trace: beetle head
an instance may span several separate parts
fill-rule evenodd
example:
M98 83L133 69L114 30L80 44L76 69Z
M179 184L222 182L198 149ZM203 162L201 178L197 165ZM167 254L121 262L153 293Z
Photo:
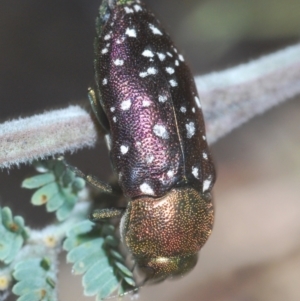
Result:
M208 238L211 232L213 223L213 208L211 200L204 199L195 189L186 187L172 189L168 194L160 198L143 197L130 201L126 212L122 218L121 225L121 237L133 255L139 267L145 272L148 279L157 280L162 280L169 277L180 276L188 272L196 265L197 259L197 254Z

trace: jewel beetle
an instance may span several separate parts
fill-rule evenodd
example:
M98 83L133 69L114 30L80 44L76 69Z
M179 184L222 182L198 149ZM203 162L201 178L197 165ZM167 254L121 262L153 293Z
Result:
M214 218L211 190L215 181L215 170L206 140L205 127L200 103L193 77L184 59L158 21L142 2L136 0L103 0L96 23L95 56L94 64L96 88L89 90L89 98L94 112L105 133L105 137L114 171L118 177L119 184L124 194L129 200L125 211L114 209L101 210L91 215L94 220L121 215L120 230L121 238L133 256L138 265L152 279L164 279L185 274L195 266L198 252L207 240L211 232Z

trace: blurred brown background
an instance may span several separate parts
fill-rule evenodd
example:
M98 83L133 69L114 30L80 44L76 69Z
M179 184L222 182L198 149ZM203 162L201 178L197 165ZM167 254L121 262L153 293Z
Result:
M160 285L143 288L140 294L140 300L175 301L180 300L227 301L300 301L300 134L300 96L253 120L212 146L218 173L218 179L215 189L216 220L213 235L201 253L197 268L182 280L167 281ZM0 122L21 116L27 116L49 109L65 107L69 104L78 103L86 104L86 89L93 79L93 52L94 22L100 1L90 0L55 1L19 0L1 0L0 8ZM300 0L169 0L153 1L147 0L147 4L160 18L191 65L194 74L202 74L230 67L298 42L300 37ZM32 167L23 166L0 173L0 206L9 204L15 213L25 216L31 227L40 227L51 220L52 216L44 215L44 208L33 208L29 203L31 192L19 189L22 179L33 172ZM80 151L68 159L85 171L95 174L104 180L111 172L103 142L99 141L96 149ZM70 266L64 266L65 258L61 256L60 301L95 299L82 297L80 278L72 276Z

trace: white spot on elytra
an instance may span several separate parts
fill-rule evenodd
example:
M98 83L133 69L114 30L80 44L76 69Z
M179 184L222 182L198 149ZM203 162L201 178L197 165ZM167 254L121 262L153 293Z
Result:
M208 160L208 156L204 151L202 155L205 160Z
M116 59L115 61L114 59L114 64L117 66L122 66L124 64L124 60L120 59Z
M134 39L137 35L136 30L133 28L127 28L125 34L129 36L130 37L134 37Z
M134 5L134 8L136 12L141 11L142 11L142 9L140 5Z
M179 60L184 61L184 57L180 54L178 56Z
M203 185L203 192L207 191L209 188L211 184L211 177L207 178L209 179L204 180Z
M157 73L157 69L154 68L154 67L150 67L147 69L147 73L151 75L153 75Z
M102 49L101 53L104 54L108 52L108 50L109 49L105 48L103 49Z
M195 178L199 179L199 169L196 167L192 167L192 174L193 174Z
M110 36L112 35L108 34L104 36L104 40L108 40L112 37Z
M152 103L148 100L143 100L142 104L144 108L145 107L149 107L151 104Z
M155 126L154 124L153 130L154 134L159 137L163 139L168 139L169 137L169 135L165 127L165 126L157 124Z
M118 44L120 44L124 42L125 38L123 37L121 37L117 39L116 42Z
M142 54L143 56L152 58L154 55L154 53L150 50L146 50L148 49L144 50Z
M129 147L124 145L121 145L120 150L123 155L127 153L129 149Z
M159 95L159 99L158 97L159 101L160 102L164 103L167 99L167 96L163 95Z
M143 78L147 76L149 74L146 72L141 72L140 71L139 76Z
M140 185L140 189L142 193L152 195L154 194L154 192L150 185L146 183L144 183Z
M150 28L153 34L158 35L163 35L161 31L156 27L152 24L149 24L149 28Z
M116 124L117 120L117 119L114 115L113 120Z
M146 161L149 165L150 164L153 162L154 158L154 156L152 155L150 155L146 157Z
M105 85L107 84L107 79L105 77L102 81L102 84Z
M141 146L141 142L139 141L137 142L136 143L137 146Z
M125 111L125 110L129 110L129 107L130 109L132 103L130 99L122 101L121 105L121 109Z
M144 78L145 77L149 75L153 75L157 74L157 69L156 69L153 67L149 67L146 72L141 72L140 71L139 76Z
M112 112L116 111L115 110L115 107L111 107L110 110Z
M175 60L175 65L178 66L179 66L179 61L177 60Z
M206 140L206 136L204 135L202 136L203 140Z
M195 112L195 108L193 106L192 111L194 114Z
M169 82L172 87L176 87L178 85L177 81L176 81L172 79L172 80L169 81Z
M158 58L159 56L160 61L164 61L166 57L166 55L162 53L157 52Z
M170 52L166 52L169 57L173 57L173 56Z
M174 68L170 67L166 67L166 72L170 73L168 74L173 74L175 72Z
M180 110L182 113L186 113L187 110L185 109L187 108L182 106L180 109Z
M132 8L126 7L124 7L124 9L127 14L132 13L134 12Z
M167 175L170 179L171 178L174 176L174 171L173 170L169 170L167 173Z
M199 99L196 95L195 97L195 101L199 109L200 107L201 109L201 104Z
M189 122L191 123L186 124L187 136L187 138L191 138L195 133L195 126L194 122Z
M176 48L174 46L173 48L175 53L177 53L178 52Z

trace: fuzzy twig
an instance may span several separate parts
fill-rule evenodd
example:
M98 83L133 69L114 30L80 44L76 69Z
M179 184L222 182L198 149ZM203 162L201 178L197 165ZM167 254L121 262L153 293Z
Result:
M203 110L206 122L208 141L212 143L255 116L261 114L272 107L297 95L300 94L300 44L289 47L246 64L241 65L224 71L196 77L196 84L203 103Z
M253 117L290 98L300 94L300 43L277 52L248 63L223 71L195 77L198 90L202 100L204 114L206 121L208 142L212 143ZM68 151L73 151L88 146L94 146L96 139L96 129L88 113L76 106L72 106L65 109L53 111L27 118L10 121L0 125L0 167L4 168L16 164L24 163L47 156Z
M6 122L0 125L0 167L9 167L14 164L30 162L33 160L68 151L74 151L81 148L94 145L97 137L96 130L89 114L81 108L77 106L71 106L65 109L55 110L27 118L20 119Z

